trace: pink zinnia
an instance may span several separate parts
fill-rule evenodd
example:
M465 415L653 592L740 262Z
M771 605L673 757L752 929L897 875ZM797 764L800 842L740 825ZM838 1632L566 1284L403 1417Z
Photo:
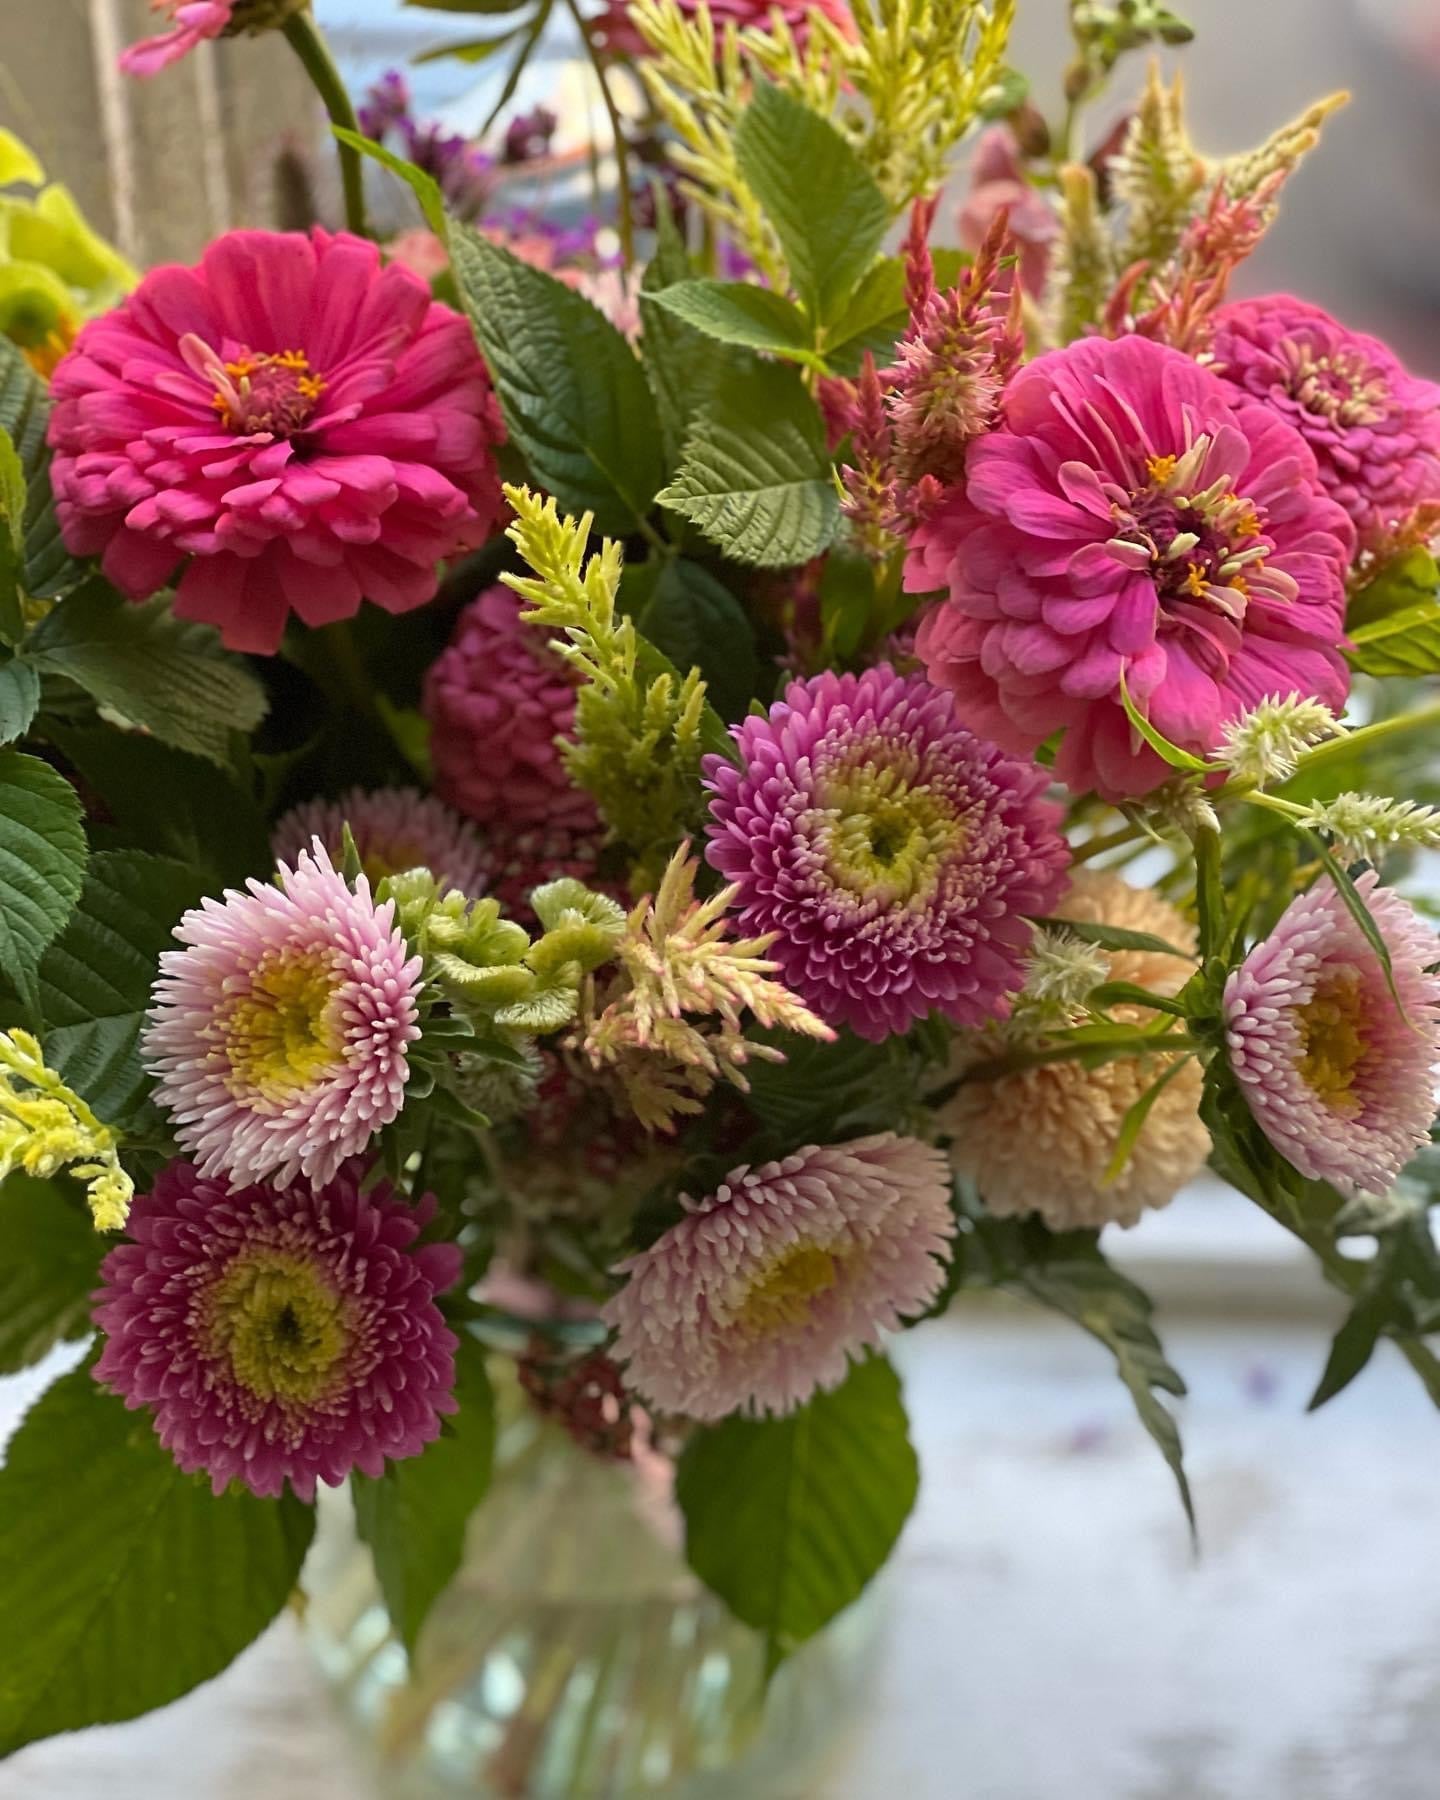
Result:
M486 888L487 845L478 832L437 799L412 788L385 788L369 792L355 787L335 800L313 799L292 808L275 825L270 842L279 862L292 863L318 838L335 864L341 860L344 828L348 823L365 875L374 886L387 877L420 867L428 868L442 887L457 888L477 898Z
M1026 915L1046 914L1063 889L1068 851L1058 831L1059 809L1043 798L1048 778L1035 765L1010 759L963 728L951 698L918 675L902 677L884 663L857 676L826 673L790 686L766 717L750 716L733 729L741 766L714 755L704 761L705 782L711 793L708 861L739 888L736 906L744 935L777 934L770 950L786 985L825 1020L876 1041L935 1011L964 1027L1008 1014L1008 995L1020 987L1031 928Z
M170 22L170 29L125 49L120 55L119 66L126 73L138 76L151 76L188 54L202 43L219 37L231 30L233 16L237 10L237 0L153 0L153 10L164 13Z
M1131 697L1168 739L1195 753L1209 751L1226 721L1268 697L1302 693L1340 710L1349 687L1340 646L1354 530L1343 510L1320 489L1309 446L1269 407L1250 400L1175 349L1132 337L1082 340L1030 363L1007 388L1002 425L969 449L964 479L935 500L912 537L905 581L913 591L947 590L921 626L918 646L933 680L955 693L965 722L1009 751L1031 751L1064 727L1055 771L1068 786L1114 799L1146 793L1169 777L1169 767L1133 732L1119 695L1122 671Z
M421 961L410 957L390 901L376 908L363 874L352 893L318 843L271 885L251 879L247 894L232 891L185 914L174 934L187 948L163 954L142 1046L150 1072L158 1078L154 1098L169 1116L180 1146L196 1157L203 1176L228 1175L235 1186L269 1179L283 1187L299 1177L321 1185L400 1113L408 1074L407 1048L417 1038Z
M215 624L234 649L273 653L292 610L312 627L348 618L366 597L391 612L407 612L435 595L439 560L485 541L503 510L492 450L503 434L498 407L466 320L432 299L424 283L398 263L383 267L377 246L317 229L310 234L234 231L211 244L197 268L155 268L118 308L87 325L52 377L52 478L64 540L75 555L101 555L104 575L132 599L147 597L178 576L177 614Z
M738 1411L783 1414L802 1404L819 1388L832 1388L845 1379L849 1359L928 1307L942 1285L954 1230L949 1168L941 1152L916 1140L887 1133L833 1146L808 1146L777 1162L734 1170L715 1193L697 1202L685 1196L686 1217L619 1269L628 1283L608 1304L603 1315L617 1333L614 1351L635 1390L656 1409L708 1420Z
M107 1338L94 1374L132 1409L151 1407L158 1438L186 1473L205 1471L217 1496L235 1479L260 1496L279 1496L287 1479L299 1499L313 1500L317 1479L338 1486L353 1468L379 1478L387 1461L414 1456L439 1435L442 1415L454 1412L454 1338L434 1299L459 1278L462 1254L454 1244L415 1245L434 1200L410 1206L383 1181L363 1196L357 1170L342 1170L328 1186L250 1187L231 1193L184 1162L162 1169L151 1193L134 1201L127 1227L132 1240L112 1249L102 1264L94 1321Z
M1390 349L1372 337L1349 331L1319 308L1284 294L1228 304L1215 315L1214 359L1218 372L1247 394L1270 405L1306 439L1316 458L1320 483L1351 517L1364 543L1375 545L1421 501L1440 500L1440 386L1409 374Z
M1390 991L1381 961L1328 878L1291 903L1270 936L1254 948L1226 982L1224 1008L1229 1062L1255 1118L1275 1149L1305 1176L1330 1182L1345 1193L1385 1194L1415 1151L1428 1141L1436 1106L1436 1073L1440 1060L1440 977L1427 971L1440 959L1440 939L1405 900L1367 871L1356 884L1385 943L1403 1012Z
M481 593L459 616L450 644L427 672L421 706L432 730L430 746L438 794L461 813L483 824L502 823L510 830L535 825L581 832L597 829L597 815L591 796L571 784L557 740L572 730L577 679L540 629L521 622L522 601L511 590L499 584Z

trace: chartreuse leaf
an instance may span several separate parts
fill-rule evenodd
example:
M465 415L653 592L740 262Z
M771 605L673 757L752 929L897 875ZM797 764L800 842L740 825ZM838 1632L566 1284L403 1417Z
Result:
M735 136L735 151L743 176L778 235L794 286L812 319L827 324L841 312L877 254L890 220L890 207L877 184L839 131L826 119L769 82L759 81Z
M1129 692L1124 670L1122 666L1119 685L1121 700L1129 722L1142 738L1169 766L1191 772L1210 773L1212 767L1203 759L1172 743L1140 712Z
M270 1623L294 1589L313 1530L313 1511L291 1497L265 1501L241 1490L214 1497L203 1477L183 1474L156 1438L151 1418L99 1389L88 1366L64 1375L28 1413L10 1444L0 1476L0 1589L6 1627L0 1635L0 1757L56 1732L131 1718L168 1703L224 1669Z
M47 1060L107 1124L124 1128L136 1117L149 1089L137 1043L161 951L176 947L171 934L183 911L198 904L204 893L203 879L187 865L133 851L100 852L92 858L78 906L62 934L46 953L40 967L39 986L46 1027L44 1044Z
M228 759L232 732L250 733L265 715L267 703L263 686L243 660L223 652L214 628L176 618L165 595L142 605L130 604L102 584L92 582L55 607L33 632L26 646L27 659L44 672L66 677L88 692L94 700L167 743L223 765Z
M25 475L14 442L7 431L0 430L0 639L10 644L19 643L24 631L24 616L21 603L23 585L24 523L27 495Z
M840 517L823 423L796 370L755 360L726 381L692 425L678 473L658 497L662 504L690 519L733 560L764 567L792 567L818 555L832 540Z
M39 703L41 686L38 674L29 663L13 660L0 666L0 745L12 742L25 733L33 719Z
M56 1344L86 1335L90 1328L89 1295L96 1285L99 1264L108 1240L96 1230L76 1191L60 1180L37 1180L16 1171L0 1182L0 1376L36 1363Z
M456 1359L458 1411L445 1434L418 1456L391 1464L378 1480L355 1474L351 1483L359 1535L370 1547L392 1626L412 1653L429 1609L459 1568L469 1518L487 1490L492 1475L495 1435L495 1412L484 1351L473 1337L462 1333Z
M80 893L87 854L81 804L73 786L46 763L13 750L0 751L0 969L33 1012L36 1002L35 975L46 948L61 931Z
M550 275L529 266L469 228L450 220L448 231L454 276L478 341L491 370L512 439L524 455L537 484L554 494L567 511L593 513L599 530L613 536L626 536L651 509L663 476L657 411L640 363L624 336L586 299Z
M813 334L806 319L793 304L775 292L749 283L704 279L677 283L647 297L646 306L661 306L708 337L724 343L765 352L818 366L824 366L813 350Z
M873 1356L853 1368L843 1384L782 1418L757 1420L734 1416L695 1434L679 1460L675 1494L685 1521L687 1560L700 1578L743 1621L764 1634L771 1668L856 1599L892 1552L918 1492L918 1468L896 1375L884 1357Z

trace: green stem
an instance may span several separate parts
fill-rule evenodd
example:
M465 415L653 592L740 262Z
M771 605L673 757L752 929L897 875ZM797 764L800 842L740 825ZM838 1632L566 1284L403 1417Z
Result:
M593 39L590 26L575 0L566 0L593 68L612 132L618 188L618 226L624 267L628 275L634 264L634 224L629 162L629 150L622 119L611 92L603 59Z
M374 691L355 643L350 621L342 620L325 627L317 634L325 645L331 667L336 677L333 692L367 718L376 714Z
M285 36L301 62L333 125L355 132L359 129L353 105L320 31L308 9L291 14L282 27ZM368 236L361 156L350 145L337 144L347 226L357 235Z
M1089 840L1072 851L1071 863L1080 864L1114 849L1118 849L1138 841L1147 835L1142 828L1128 824Z

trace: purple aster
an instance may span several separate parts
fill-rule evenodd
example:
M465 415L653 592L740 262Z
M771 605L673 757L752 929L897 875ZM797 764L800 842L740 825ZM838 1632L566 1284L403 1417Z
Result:
M286 1480L300 1499L313 1499L317 1479L338 1486L353 1467L378 1478L386 1461L413 1456L440 1434L440 1415L454 1412L454 1338L434 1300L459 1278L461 1254L454 1244L415 1244L434 1202L411 1207L383 1182L362 1196L357 1166L350 1165L325 1187L251 1187L231 1194L187 1163L171 1163L161 1172L151 1193L134 1201L127 1226L130 1238L103 1261L94 1319L107 1340L94 1374L132 1409L151 1407L158 1437L183 1471L208 1473L215 1494L237 1479L259 1496L279 1496Z
M777 934L769 951L786 984L820 1016L874 1041L903 1030L933 1011L967 1027L1008 1014L1008 995L1020 988L1031 931L1026 915L1047 913L1063 889L1068 852L1058 829L1059 809L1043 798L1047 776L1035 765L1007 757L960 725L952 698L917 675L902 677L885 663L858 675L826 673L792 684L766 717L751 716L732 729L742 756L739 768L718 755L707 757L703 773L711 794L708 861L739 888L736 905L745 935Z

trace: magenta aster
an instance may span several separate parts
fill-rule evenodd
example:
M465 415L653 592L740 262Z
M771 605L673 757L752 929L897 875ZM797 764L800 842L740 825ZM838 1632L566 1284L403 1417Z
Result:
M1165 762L1134 733L1122 706L1119 679L1165 737L1195 753L1211 749L1226 721L1267 697L1301 693L1341 709L1349 677L1340 646L1354 530L1344 511L1318 485L1314 456L1302 437L1269 407L1249 399L1178 351L1141 338L1082 340L1030 363L1007 388L1002 425L969 449L963 480L934 501L912 537L905 581L915 591L947 590L920 627L919 648L933 679L954 693L966 722L1010 751L1031 751L1064 727L1055 770L1067 785L1115 799L1149 792L1169 776Z
M353 1468L378 1478L386 1462L413 1456L440 1433L440 1415L454 1412L454 1336L444 1323L434 1298L459 1278L461 1257L456 1245L415 1245L434 1201L411 1207L383 1182L362 1196L356 1169L342 1170L327 1186L250 1187L231 1193L186 1163L171 1163L130 1210L127 1241L103 1261L94 1321L107 1338L94 1374L132 1409L150 1406L159 1438L185 1472L205 1471L217 1495L236 1479L261 1496L279 1496L286 1480L300 1499L313 1500L317 1479L337 1486Z
M1436 1072L1440 1062L1440 978L1428 971L1440 958L1440 939L1408 903L1369 871L1356 884L1388 949L1402 1015L1375 952L1328 878L1291 903L1270 936L1254 948L1226 982L1224 1006L1229 1062L1253 1114L1273 1146L1303 1175L1330 1182L1343 1192L1386 1193L1414 1151L1427 1141L1436 1109Z
M965 1027L1007 1014L1009 994L1020 987L1030 930L1026 915L1047 913L1063 888L1068 851L1057 829L1059 810L1043 798L1047 776L1033 765L1010 759L963 728L951 698L918 675L902 677L884 663L857 676L827 673L791 685L766 717L750 716L733 729L741 765L710 755L703 768L711 795L708 861L739 888L736 905L745 935L777 934L770 950L785 983L825 1020L876 1041L935 1011Z
M1235 302L1216 313L1214 347L1216 370L1243 392L1270 405L1305 438L1316 458L1320 483L1351 517L1364 544L1375 545L1420 502L1440 500L1440 386L1411 375L1381 341L1348 330L1319 308L1283 294Z
M373 885L390 875L422 866L428 868L442 886L456 888L478 897L486 887L487 845L478 832L439 800L411 788L386 788L369 792L355 787L335 800L312 799L293 808L276 823L270 844L278 861L291 863L318 838L334 863L340 863L344 826L348 823L366 876Z
M284 1187L299 1176L321 1185L400 1113L408 1072L407 1048L419 1035L417 1002L423 973L395 923L392 901L376 908L363 875L352 893L318 843L272 885L250 880L247 894L232 891L185 914L174 934L187 948L163 954L142 1045L149 1071L158 1078L154 1098L170 1117L179 1144L197 1158L203 1176L228 1175L236 1185L270 1179Z
M845 1379L849 1358L927 1307L941 1287L954 1229L948 1168L942 1153L916 1140L887 1133L834 1146L808 1146L777 1162L734 1170L715 1193L697 1202L685 1197L686 1217L620 1268L629 1281L604 1309L617 1334L614 1350L636 1392L658 1409L710 1420L737 1411L785 1413Z
M498 408L468 325L405 267L383 264L377 246L317 229L309 234L232 231L210 245L197 268L157 267L114 311L88 323L52 377L52 476L64 541L75 555L100 555L105 576L130 598L150 596L179 573L176 613L217 625L231 648L266 653L276 650L290 611L312 626L352 616L365 597L393 613L412 609L434 596L439 560L484 541L504 510L492 450L503 434Z
M592 799L569 780L556 739L570 732L574 714L576 681L567 665L550 647L544 632L521 621L522 601L506 587L498 585L480 594L459 616L450 644L427 672L422 705L432 729L431 746L437 792L459 811L483 824L502 823L510 829L537 826L592 832L599 824Z

